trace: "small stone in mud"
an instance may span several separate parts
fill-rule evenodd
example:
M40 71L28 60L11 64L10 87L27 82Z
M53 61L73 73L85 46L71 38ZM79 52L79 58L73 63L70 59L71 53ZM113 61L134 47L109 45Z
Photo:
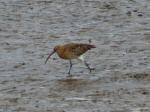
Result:
M140 17L144 15L140 13L140 14L137 15L140 16Z
M139 91L136 91L144 95L148 95L149 94L149 90L141 88Z
M6 45L10 45L7 41L6 44Z
M92 39L87 40L90 42L88 43L92 43Z
M126 14L129 16L131 16L132 13L130 12L132 11L128 11Z
M56 60L58 58L53 58L53 60Z
M144 91L142 91L143 96L144 95L146 95L150 92Z
M134 10L133 11L133 12L137 12L139 10L136 9Z
M21 65L25 65L24 61L22 64L21 62Z
M59 36L53 35L49 35L48 39L49 37L49 39L54 38L61 38Z
M23 63L19 63L19 64L14 66L14 68L18 68L24 65L25 65L24 61Z

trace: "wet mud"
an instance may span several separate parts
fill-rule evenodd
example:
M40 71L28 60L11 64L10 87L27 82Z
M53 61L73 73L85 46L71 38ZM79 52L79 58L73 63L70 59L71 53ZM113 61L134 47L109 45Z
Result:
M150 32L150 0L76 0L1 0L0 3L0 112L150 112ZM69 62L61 59L57 55L53 55L45 66L44 62L50 51L52 51L54 46L60 44L68 43L73 42L90 43L96 45L96 48L89 51L85 54L85 58L95 70L90 73L89 72L84 65L76 60L73 61L73 67L71 71L71 76L68 76Z

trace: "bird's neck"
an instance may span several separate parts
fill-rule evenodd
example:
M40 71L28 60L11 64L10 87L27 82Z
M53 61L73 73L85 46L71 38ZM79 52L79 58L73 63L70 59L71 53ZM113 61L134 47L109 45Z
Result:
M58 47L60 48L56 50L58 51L56 51L59 57L62 57L64 52L64 48L62 47Z

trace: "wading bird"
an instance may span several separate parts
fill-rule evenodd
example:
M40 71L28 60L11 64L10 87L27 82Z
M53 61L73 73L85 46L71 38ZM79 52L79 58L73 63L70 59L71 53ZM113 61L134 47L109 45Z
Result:
M70 64L69 70L68 73L70 76L70 72L72 67L72 59L77 59L82 61L90 72L92 72L90 71L94 69L95 68L90 68L89 64L84 60L83 55L83 54L92 48L96 48L96 46L94 45L79 43L70 43L68 44L62 45L58 45L54 47L53 51L50 53L45 62L45 64L46 64L51 55L52 55L56 52L60 58L67 60L69 60Z

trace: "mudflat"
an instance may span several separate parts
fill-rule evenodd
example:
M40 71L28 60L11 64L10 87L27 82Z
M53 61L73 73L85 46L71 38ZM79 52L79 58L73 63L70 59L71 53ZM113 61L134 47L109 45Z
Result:
M150 31L150 0L1 0L0 3L0 112L150 112ZM85 58L95 70L90 73L83 64L75 60L73 62L72 77L68 77L67 73L69 65L68 61L60 59L57 55L53 55L45 66L44 62L46 58L56 45L60 44L71 43L69 42L88 43L94 44L96 48L86 53Z

